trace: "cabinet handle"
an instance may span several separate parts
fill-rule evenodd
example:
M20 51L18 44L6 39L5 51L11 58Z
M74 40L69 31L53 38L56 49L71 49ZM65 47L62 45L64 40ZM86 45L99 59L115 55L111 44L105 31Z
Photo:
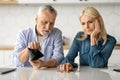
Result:
M89 1L87 0L78 0L81 1Z

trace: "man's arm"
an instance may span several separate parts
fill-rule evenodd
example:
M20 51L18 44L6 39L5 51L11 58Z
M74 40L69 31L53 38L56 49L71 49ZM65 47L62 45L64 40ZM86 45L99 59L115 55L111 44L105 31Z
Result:
M23 30L18 33L15 43L15 46L13 54L13 58L12 63L17 66L21 66L21 67L25 65L23 64L27 61L25 60L28 60L27 47L27 43L24 41L26 41L26 37L24 37L28 34L23 34L27 32ZM24 56L25 55L27 56Z
M18 55L18 57L21 63L25 63L28 59L29 55L28 54L28 49L26 47L25 49L21 51Z
M57 65L57 61L55 59L51 59L45 62L43 63L45 63L44 66L47 67L56 67Z
M30 60L30 62L34 69L38 69L42 67L48 67L46 68L56 67L57 65L57 61L55 59L51 59L47 61L37 60Z
M20 52L18 56L20 61L23 63L25 63L28 59L29 58L28 47L31 49L38 50L40 50L40 43L36 41L35 42L31 42L27 45L29 46L27 47L23 50Z

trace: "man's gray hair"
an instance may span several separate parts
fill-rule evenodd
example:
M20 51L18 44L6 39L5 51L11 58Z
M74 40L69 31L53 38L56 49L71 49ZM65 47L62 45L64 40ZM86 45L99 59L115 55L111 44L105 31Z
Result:
M55 15L57 15L57 11L50 5L43 5L45 6L40 6L38 12L39 15L43 10L47 10L51 13L55 13Z

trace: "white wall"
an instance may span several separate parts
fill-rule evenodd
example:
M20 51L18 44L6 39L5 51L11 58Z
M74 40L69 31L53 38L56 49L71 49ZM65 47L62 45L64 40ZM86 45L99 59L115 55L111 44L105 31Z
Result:
M70 39L70 43L72 42L73 38L78 31L82 30L78 18L79 15L84 8L88 6L86 5L93 6L98 9L101 14L102 15L105 22L106 28L108 33L116 37L117 40L120 45L120 38L119 34L120 27L119 22L120 24L120 4L75 4L66 4L68 5L62 4L56 4L52 5L55 7L58 12L58 14L55 26L62 30L64 36L65 36ZM0 45L14 45L14 42L16 38L16 36L19 30L27 27L34 26L35 24L34 17L37 10L40 5L41 4L37 4L35 5L0 5Z

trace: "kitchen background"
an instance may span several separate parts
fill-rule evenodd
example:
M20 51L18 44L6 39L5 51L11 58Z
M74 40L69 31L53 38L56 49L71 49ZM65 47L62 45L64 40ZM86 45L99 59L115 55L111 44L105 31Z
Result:
M14 0L0 0L0 65L7 65L11 64L13 48L15 40L17 35L20 30L28 27L32 27L35 26L35 18L34 20L35 14L36 14L39 7L40 6L44 4L48 4L47 2L51 3L52 6L57 10L58 14L55 25L55 27L57 27L61 30L66 41L67 46L68 45L71 45L72 42L74 37L77 32L82 30L81 25L78 18L81 12L84 8L88 6L92 6L96 8L101 14L103 17L105 23L106 29L108 33L109 34L113 36L117 39L117 44L120 44L120 22L120 0L80 0L41 0L18 0L22 2L16 3L16 1ZM118 49L114 49L113 53L109 61L109 63L116 63L120 65L120 50ZM69 49L70 48L68 48L64 50L65 55L66 55ZM8 1L15 1L15 4L10 4L12 3ZM44 1L40 3L37 2ZM55 2L50 2L52 1L57 1ZM33 2L37 1L36 2L36 3ZM58 1L58 3L56 2ZM62 2L59 2L60 1ZM80 2L81 1L83 2Z
M55 27L57 27L63 32L63 36L64 36L68 39L67 44L71 44L72 41L74 37L77 32L82 30L81 25L78 19L78 17L81 12L84 8L88 6L92 6L96 8L100 12L103 17L108 34L110 34L116 37L118 45L119 43L120 45L120 38L119 34L120 26L120 3L87 3L73 4L69 4L65 3L67 4L52 4L52 5L58 12L57 21L56 19ZM8 45L13 46L17 35L19 31L20 30L25 28L34 26L35 25L35 21L34 18L39 6L42 4L16 4L14 5L0 5L0 45Z

